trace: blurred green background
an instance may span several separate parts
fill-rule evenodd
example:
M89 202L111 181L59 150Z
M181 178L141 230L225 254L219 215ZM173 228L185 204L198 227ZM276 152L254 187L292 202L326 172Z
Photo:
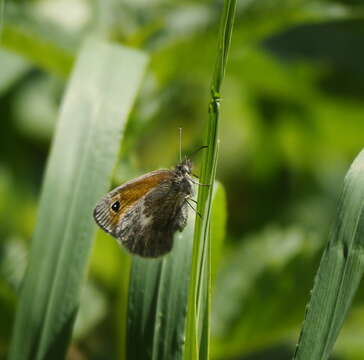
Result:
M226 237L212 299L212 359L288 359L292 356L323 245L328 235L345 174L351 162L364 145L364 3L359 0L326 1L294 0L277 1L269 0L254 1L240 0L223 92L220 136L221 142L217 177L226 189L228 214ZM222 1L121 0L50 0L24 1L1 1L0 53L0 358L5 356L9 344L17 297L26 264L37 212L37 204L44 169L61 100L72 64L82 41L91 36L110 40L147 51L152 57L142 90L127 127L120 158L113 181L115 185L143 172L174 165L178 159L178 128L183 127L183 150L188 153L201 145L206 122L210 80L215 57L218 24ZM114 240L98 231L68 359L118 359L123 345L119 337L123 304L119 301L126 285L119 282L123 254ZM364 360L364 294L360 291L336 345L334 359ZM198 170L198 155L195 160L195 174Z

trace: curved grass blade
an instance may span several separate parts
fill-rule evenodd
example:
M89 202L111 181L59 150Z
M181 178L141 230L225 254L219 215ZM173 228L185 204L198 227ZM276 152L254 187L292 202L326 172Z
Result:
M294 357L298 360L323 360L328 359L351 304L362 277L364 266L364 152L363 149L354 161L345 178L344 186L331 236L325 250L316 276L311 298L307 308L304 322Z
M45 176L39 207L38 220L32 244L28 267L19 300L9 357L10 360L64 359L78 306L81 288L96 226L92 218L92 210L96 202L107 190L110 184L110 176L116 162L123 128L140 84L146 64L146 56L142 53L119 46L89 41L84 46L79 57L63 102Z
M198 359L200 355L203 360L209 358L209 322L210 310L211 268L210 242L209 237L211 207L212 201L213 186L201 186L198 195L198 204L197 208L198 212L202 214L202 218L197 217L195 225L193 255L189 297L186 334L187 341L186 344L185 359ZM236 8L236 0L225 0L218 41L218 52L211 85L211 98L209 106L209 118L206 139L206 144L208 148L205 153L202 164L200 182L203 184L214 184L216 170L218 147L218 135L220 96L221 83L224 77Z

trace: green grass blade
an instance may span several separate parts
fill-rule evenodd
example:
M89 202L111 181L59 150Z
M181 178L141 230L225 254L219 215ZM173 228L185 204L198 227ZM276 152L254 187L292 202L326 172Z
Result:
M188 283L191 261L194 217L190 215L188 223L184 231L175 235L173 251L162 259L144 259L133 256L129 289L127 339L127 359L153 359L157 360L168 359L181 359L184 342L184 330L187 302Z
M195 225L193 254L187 320L186 335L187 340L186 344L185 359L199 359L200 347L202 350L203 358L208 358L209 354L209 312L210 295L209 295L211 283L210 278L210 252L209 229L210 225L211 203L213 190L213 186L206 187L201 185L198 197L198 210L202 215L202 220L197 216ZM218 136L220 93L221 84L224 77L231 37L236 7L236 0L225 0L218 41L218 52L211 85L211 98L209 106L209 118L206 139L207 150L205 151L200 174L200 182L203 184L214 184L216 170L218 147Z
M323 360L328 359L359 284L364 270L364 173L364 151L363 149L353 163L345 178L343 192L341 197L337 214L333 227L332 233L322 257L315 281L310 302L307 308L304 322L294 359L301 360Z
M163 360L172 359L177 360L183 358L183 354L185 339L185 331L186 313L188 298L188 284L191 268L194 226L195 218L191 211L188 223L184 231L175 235L174 247L171 253L161 259L144 259L137 257L133 257L129 289L127 334L127 359L146 359ZM223 186L217 185L213 194L213 205L221 211L214 212L212 216L212 222L215 226L217 243L221 244L224 231L217 226L224 226L226 213Z
M81 288L96 226L93 221L92 211L98 199L107 191L110 184L110 176L116 162L120 144L121 134L141 81L146 64L146 56L139 52L113 45L89 41L84 46L79 57L63 102L46 172L40 201L37 225L35 231L28 266L19 300L9 357L10 360L64 359L78 305Z

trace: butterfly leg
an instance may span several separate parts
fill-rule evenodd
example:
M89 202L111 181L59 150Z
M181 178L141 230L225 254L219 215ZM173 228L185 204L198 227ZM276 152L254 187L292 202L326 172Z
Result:
M197 203L198 202L194 199L190 197L186 198L186 200L190 200L194 202L196 205Z
M190 204L188 200L194 200L192 199L187 199L186 197L185 201L190 207L193 211L195 211L196 214L201 218L202 218L202 215L198 212L196 208L195 208Z
M198 182L193 180L192 178L191 181L191 182L197 185L202 186L211 186L211 184L202 184Z

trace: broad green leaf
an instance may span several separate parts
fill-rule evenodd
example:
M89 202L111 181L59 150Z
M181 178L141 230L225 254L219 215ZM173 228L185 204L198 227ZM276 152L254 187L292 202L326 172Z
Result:
M362 150L351 166L345 178L343 191L329 241L323 255L315 280L311 298L307 308L304 323L294 357L298 360L323 360L328 359L347 314L362 277L364 266L364 210L364 150Z
M185 326L188 297L188 285L191 269L193 230L195 217L191 210L188 223L184 231L175 235L173 251L161 259L144 259L133 256L129 289L127 335L127 359L153 359L157 360L170 359L182 359L185 342ZM223 187L219 184L213 194L213 212L211 221L216 232L214 238L219 246L223 243L225 216L226 211Z
M9 359L63 359L67 348L79 302L81 288L96 226L92 218L92 210L98 200L109 189L111 173L116 163L123 128L140 84L146 64L146 56L140 52L114 45L92 41L88 41L82 49L63 101L45 176L39 207L37 224L33 239L28 268L24 279L17 310Z
M177 233L174 238L174 246L172 252L161 259L143 259L135 256L132 261L129 290L127 334L127 359L152 359L156 360L171 359L181 359L184 345L184 330L187 302L188 283L191 263L194 215L190 214L188 223L183 233Z

